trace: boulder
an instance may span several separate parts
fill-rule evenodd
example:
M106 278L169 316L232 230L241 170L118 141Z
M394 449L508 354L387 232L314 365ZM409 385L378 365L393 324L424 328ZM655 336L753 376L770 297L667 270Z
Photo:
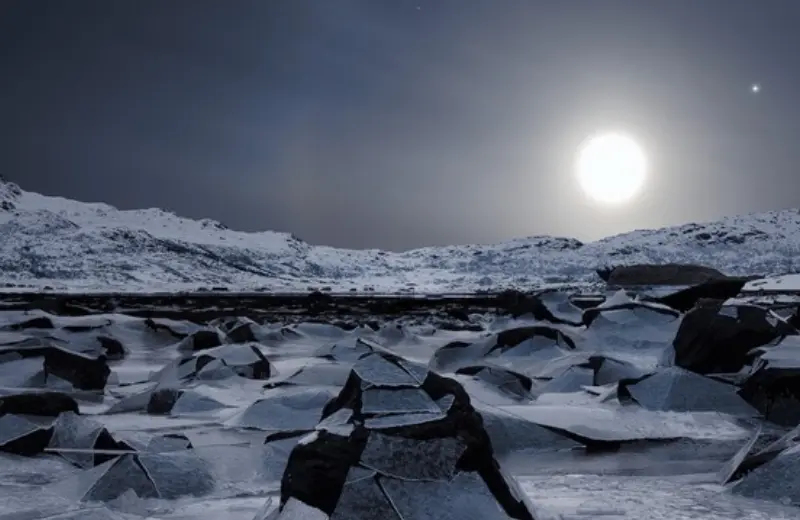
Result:
M6 328L10 330L42 329L53 329L54 325L51 319L46 316L39 316L41 317L32 318L21 322L10 324Z
M20 359L42 358L42 363L40 376L45 385L48 381L48 376L54 376L69 382L74 388L82 390L104 390L111 372L105 353L95 357L41 341L36 341L0 347L0 354L9 360Z
M294 507L300 502L333 519L374 519L435 518L534 519L533 513L514 481L503 473L495 457L480 414L472 407L469 397L460 384L401 358L383 353L369 353L357 361L343 389L325 408L318 429L299 441L290 455L281 483L281 505L276 518L290 518Z
M781 426L794 427L800 424L800 336L787 336L758 350L758 356L750 373L741 385L740 395L762 413L766 419Z
M726 275L715 269L703 266L688 264L640 264L619 266L598 270L598 275L611 286L659 286L682 285L694 285L704 283L709 281L725 279Z
M97 340L100 344L101 349L103 350L107 359L112 360L122 360L125 356L125 350L121 342L114 338L107 336L97 336Z
M767 344L783 336L798 334L795 330L769 310L751 305L725 305L721 302L709 301L701 301L699 305L684 316L672 344L675 365L700 374L740 372L751 360L750 352L757 347Z
M179 342L178 347L179 350L185 350L195 352L211 349L219 346L223 344L225 339L224 335L219 329L201 329L190 334Z
M50 346L44 353L44 367L45 375L53 375L70 382L76 388L82 390L104 390L111 372L107 362L106 356L102 354L95 358L54 346Z
M700 300L709 299L724 301L735 297L740 294L748 279L746 278L726 278L713 280L689 287L668 295L651 299L654 301L662 304L681 312L686 312L693 308Z
M23 393L7 395L0 397L0 416L8 414L39 416L56 417L61 413L68 412L79 413L79 408L77 403L74 398L66 394L58 392L32 392L28 393Z

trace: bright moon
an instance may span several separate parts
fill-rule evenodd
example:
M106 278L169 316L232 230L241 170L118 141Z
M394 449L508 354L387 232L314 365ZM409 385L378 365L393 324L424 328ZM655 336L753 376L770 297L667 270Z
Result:
M620 204L633 198L643 186L645 180L647 163L644 151L634 140L625 135L613 133L590 138L579 152L577 163L577 178L586 195L599 202L607 204Z

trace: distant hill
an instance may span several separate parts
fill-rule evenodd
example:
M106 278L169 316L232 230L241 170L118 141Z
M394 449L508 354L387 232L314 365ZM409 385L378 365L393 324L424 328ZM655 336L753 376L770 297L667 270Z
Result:
M249 233L230 230L216 221L187 219L159 209L121 211L107 204L82 202L24 191L14 184L0 180L0 283L77 290L186 290L224 285L232 290L304 290L328 286L337 291L373 289L380 291L450 292L501 289L507 287L533 288L549 284L580 284L600 282L594 269L611 265L642 263L692 263L712 266L730 275L779 274L800 270L800 211L786 210L730 217L717 221L626 233L587 243L565 237L533 236L496 244L431 247L398 253L375 250L352 250L310 245L287 233L269 231Z

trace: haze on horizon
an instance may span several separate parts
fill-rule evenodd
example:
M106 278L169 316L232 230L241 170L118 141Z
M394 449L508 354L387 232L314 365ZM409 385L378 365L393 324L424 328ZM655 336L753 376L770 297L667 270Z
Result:
M617 233L743 213L800 206L800 103L800 62L795 58L800 45L800 3L795 0L596 0L592 2L533 0L238 0L234 2L203 0L108 2L101 0L8 0L0 5L0 173L26 190L90 201L102 201L126 209L159 206L184 216L214 218L235 229L289 231L312 243L361 248L407 249L429 245L502 241L514 237L548 234L590 240ZM629 132L647 153L649 168L642 194L630 203L610 208L590 203L575 183L575 154L587 135L608 130Z

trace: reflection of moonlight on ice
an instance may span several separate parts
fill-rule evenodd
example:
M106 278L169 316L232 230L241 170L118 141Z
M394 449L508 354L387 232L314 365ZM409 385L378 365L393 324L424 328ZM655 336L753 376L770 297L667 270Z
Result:
M579 152L577 167L577 177L582 188L589 197L599 202L609 204L617 204L630 200L640 191L645 179L647 161L644 152L638 144L628 136L620 134L604 134L589 139Z

